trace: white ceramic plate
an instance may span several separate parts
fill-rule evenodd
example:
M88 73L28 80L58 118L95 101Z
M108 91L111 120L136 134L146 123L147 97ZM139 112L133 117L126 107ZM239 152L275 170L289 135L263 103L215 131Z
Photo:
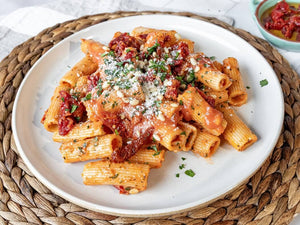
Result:
M283 98L280 85L274 72L262 55L245 41L231 32L206 22L184 17L165 15L151 15L129 17L108 21L91 27L77 33L62 41L43 56L31 69L24 80L16 97L13 114L13 129L15 140L21 156L29 168L37 178L54 192L66 199L85 208L112 214L134 216L146 216L159 215L177 212L209 202L223 195L250 177L262 164L270 154L278 138L282 124L284 111ZM200 50L220 61L227 57L232 56L238 59L245 84L248 88L249 100L247 104L238 109L238 114L251 128L258 135L258 141L244 152L239 152L227 145L223 145L209 161L197 157L190 153L167 153L162 168L151 170L146 191L135 195L120 195L114 187L108 186L85 186L82 182L81 173L85 163L69 164L64 164L59 151L59 144L53 142L51 133L46 131L40 121L44 112L50 104L50 99L60 79L83 55L80 50L80 38L91 38L107 44L116 31L128 32L137 26L144 26L163 29L174 29L184 37L195 41L196 50ZM191 169L197 174L193 178L183 174L185 169ZM265 78L270 83L262 88L259 82ZM183 170L178 169L181 164L186 164ZM174 175L180 174L179 179ZM187 158L183 162L182 157Z

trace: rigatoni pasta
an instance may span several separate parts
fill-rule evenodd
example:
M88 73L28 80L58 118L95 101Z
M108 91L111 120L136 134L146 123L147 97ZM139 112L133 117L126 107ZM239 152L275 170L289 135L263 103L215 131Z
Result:
M217 136L213 135L206 131L202 129L198 129L197 136L196 136L194 145L192 150L194 153L206 158L207 157L211 157L219 147L220 143L220 138Z
M257 141L257 137L243 121L238 117L234 111L229 105L225 103L220 103L222 104L218 105L218 109L221 111L228 122L228 125L222 135L234 148L240 151L242 151Z
M116 32L108 46L93 40L82 39L81 49L85 56L62 77L42 120L46 130L53 132L53 140L62 144L59 149L65 163L72 163L95 160L84 165L82 176L85 185L113 185L123 194L135 194L146 189L150 169L161 167L167 151L174 152L190 151L202 157L211 157L216 151L220 144L220 137L224 138L235 148L240 151L245 149L256 141L257 137L235 113L230 105L239 106L247 102L247 93L241 78L237 60L232 57L227 58L221 63L201 52L194 52L194 41L187 39L183 39L176 31L160 30L152 28L137 27L130 33Z
M230 104L236 106L240 106L246 103L247 101L248 96L247 94L245 85L243 83L242 77L241 77L238 63L236 59L232 57L223 60L223 70L232 80L232 84L228 89L229 100L228 100Z

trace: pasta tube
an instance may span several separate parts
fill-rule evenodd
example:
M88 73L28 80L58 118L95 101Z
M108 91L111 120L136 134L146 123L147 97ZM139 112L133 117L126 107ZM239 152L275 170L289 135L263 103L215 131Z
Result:
M111 134L101 136L97 136L93 138L89 138L84 140L67 142L62 144L60 148L60 151L63 157L65 163L70 163L89 160L93 159L108 158L111 156L112 152L119 148L121 148L122 144L122 139L119 135Z
M219 136L224 130L227 124L226 120L223 117L222 113L217 110L208 104L205 100L199 93L196 88L190 87L181 95L179 95L178 99L184 106L184 112L186 120L192 119L203 127L209 132L214 135Z
M59 112L62 101L59 92L61 91L65 91L71 88L67 85L60 85L55 89L54 94L51 98L51 102L49 107L48 109L45 113L44 125L45 129L51 132L57 131L58 127Z
M164 122L157 121L155 124L155 132L160 138L159 143L169 150L175 152L179 151L183 151L185 146L186 138L182 130L178 127L172 125L164 121Z
M229 104L236 106L240 106L246 103L247 101L248 96L243 82L240 74L239 67L238 63L236 59L232 57L229 57L223 61L223 70L232 80L232 85L228 88L229 100Z
M95 72L98 67L98 65L88 56L87 56L82 59L64 75L60 81L60 84L65 85L69 85L70 87L74 87L79 77L92 74L94 72Z
M56 142L68 142L76 140L81 140L86 139L91 137L100 136L104 135L105 133L102 126L102 122L93 122L87 121L89 122L85 122L77 124L73 127L73 128L68 134L63 136L61 135L59 135L58 131L55 131L53 134L53 140Z
M179 122L178 125L179 128L183 130L182 135L185 136L185 142L184 146L183 151L187 151L191 150L191 149L194 144L197 134L197 128L192 125L188 123L183 122Z
M160 168L164 159L165 150L163 150L162 146L160 146L157 144L153 144L151 145L145 146L141 148L138 152L129 159L129 162L139 163L142 164L142 163L147 164L151 167L149 168Z
M219 91L214 91L210 89L211 90L205 90L205 94L208 96L212 97L215 101L215 103L216 105L222 102L223 102L227 101L229 97L228 96L228 92L227 90Z
M203 157L209 157L213 155L218 148L220 144L220 138L217 136L213 135L208 132L204 130L198 129L198 130L194 145L193 146L193 153L197 154Z
M134 194L139 192L145 190L147 186L147 180L150 169L150 166L145 164L127 163L129 162L119 163L113 163L109 161L99 161L87 163L84 167L82 174L83 182L86 185L98 185L102 184L111 185L120 185L124 187L130 194Z
M228 123L228 124L223 134L224 139L228 141L234 148L240 151L242 151L257 141L257 137L247 126L236 114L232 108L226 103L221 103L217 108L222 112L224 116Z

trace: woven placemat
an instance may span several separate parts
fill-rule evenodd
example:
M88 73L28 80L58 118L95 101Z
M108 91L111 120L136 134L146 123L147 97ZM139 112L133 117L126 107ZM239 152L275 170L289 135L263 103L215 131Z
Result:
M73 204L54 194L34 177L19 156L13 138L11 127L11 123L13 103L18 87L28 71L39 58L52 47L66 37L86 27L109 20L134 15L156 14L162 12L116 12L82 17L78 19L59 24L44 30L36 36L16 47L0 64L0 200L0 224L140 224L206 224L224 225L237 224L259 225L278 224L288 224L296 213L300 213L300 190L299 186L300 168L299 158L300 152L300 81L296 72L292 69L287 61L267 42L243 30L235 28L214 18L204 17L195 14L166 12L162 13L185 16L206 21L220 26L231 31L244 39L258 50L267 60L276 72L284 94L285 108L284 126L277 144L272 154L263 165L247 183L239 187L223 198L216 201L205 207L194 209L183 213L155 218L131 218L108 215L88 210Z

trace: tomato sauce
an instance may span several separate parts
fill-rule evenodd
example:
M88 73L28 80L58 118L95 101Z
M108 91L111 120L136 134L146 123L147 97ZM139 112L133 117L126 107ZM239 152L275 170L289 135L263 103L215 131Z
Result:
M73 98L68 92L64 91L60 91L60 96L62 101L61 104L59 112L58 128L59 132L60 135L64 135L68 134L71 129L75 126L75 124L80 122L84 120L86 116L86 110L84 105L73 96Z
M138 49L140 48L140 42L135 38L131 36L127 33L123 33L116 37L109 43L109 48L113 50L117 56L121 56L126 47L132 47Z
M261 21L266 29L270 31L273 34L277 36L288 40L300 42L300 3L288 3L284 0L279 2L273 7L265 11L261 17Z

